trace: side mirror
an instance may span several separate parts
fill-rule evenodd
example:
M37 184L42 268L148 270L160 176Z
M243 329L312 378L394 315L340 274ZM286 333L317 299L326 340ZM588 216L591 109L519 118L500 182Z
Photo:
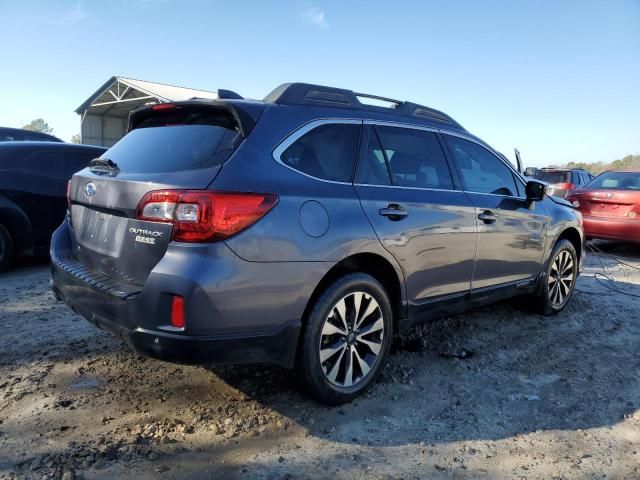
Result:
M531 180L527 182L525 190L526 194L526 199L529 201L540 201L544 199L546 195L546 184L535 180Z

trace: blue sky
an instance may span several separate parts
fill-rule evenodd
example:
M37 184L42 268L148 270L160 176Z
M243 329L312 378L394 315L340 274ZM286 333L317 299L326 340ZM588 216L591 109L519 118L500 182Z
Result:
M640 152L640 0L580 1L403 1L381 4L369 1L276 1L217 2L201 0L21 1L0 0L2 63L0 70L0 126L18 126L42 116L65 141L79 131L79 119L74 110L113 74L209 90L226 87L251 98L261 98L281 82L300 81L326 84L421 103L446 111L465 127L511 157L514 145L520 149L527 165L539 166L570 161L609 161Z

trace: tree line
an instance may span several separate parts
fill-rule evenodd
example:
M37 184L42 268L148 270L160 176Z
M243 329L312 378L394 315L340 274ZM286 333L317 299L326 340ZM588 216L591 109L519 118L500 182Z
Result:
M49 134L53 134L53 129L43 118L38 118L23 126L22 129L31 131L44 133ZM71 137L70 142L78 144L82 142L81 141L80 134L75 134Z
M627 155L621 159L615 160L612 162L606 163L601 161L593 163L577 162L570 162L560 167L561 168L579 168L584 169L596 175L608 170L631 169L640 169L640 155Z

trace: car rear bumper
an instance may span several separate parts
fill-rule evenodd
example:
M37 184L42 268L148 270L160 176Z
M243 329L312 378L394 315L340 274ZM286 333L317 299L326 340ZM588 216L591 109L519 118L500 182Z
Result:
M67 304L72 310L100 329L111 332L124 341L136 352L142 355L157 359L176 363L191 364L221 363L222 364L271 363L291 368L296 344L299 332L299 324L290 323L273 332L268 332L207 336L190 336L140 328L128 328L117 322L85 308L86 307L63 293L84 288L76 279L54 266L53 270L52 289L56 297Z
M69 251L69 227L65 224L53 235L51 253L52 289L56 297L93 324L120 337L137 352L146 356L173 362L190 364L213 363L271 363L286 367L293 366L303 312L311 292L306 291L306 283L313 284L316 275L321 276L317 263L308 265L293 265L245 262L223 244L217 245L218 252L210 252L208 257L199 256L195 250L184 256L173 254L162 260L150 274L144 286L136 286L119 281L88 268L73 258ZM180 332L170 327L171 294L181 295L185 300L186 329ZM278 280L285 273L289 281ZM216 266L207 265L211 260Z
M617 218L599 217L583 215L584 227L585 235L589 238L593 238L614 240L636 242L640 242L640 220Z

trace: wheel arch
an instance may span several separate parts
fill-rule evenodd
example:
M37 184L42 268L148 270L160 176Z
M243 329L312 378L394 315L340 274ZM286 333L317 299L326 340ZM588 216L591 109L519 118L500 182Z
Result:
M578 259L578 262L580 262L583 254L582 247L582 237L577 229L573 227L569 227L564 229L558 237L554 245L558 243L561 240L565 239L571 242L575 248Z
M316 286L308 301L304 310L303 319L307 318L309 313L319 296L334 282L339 278L350 273L364 273L372 276L381 284L389 296L393 315L394 332L398 332L402 321L407 316L406 307L404 281L401 273L397 270L389 260L376 253L358 253L347 257L336 264L327 272Z

